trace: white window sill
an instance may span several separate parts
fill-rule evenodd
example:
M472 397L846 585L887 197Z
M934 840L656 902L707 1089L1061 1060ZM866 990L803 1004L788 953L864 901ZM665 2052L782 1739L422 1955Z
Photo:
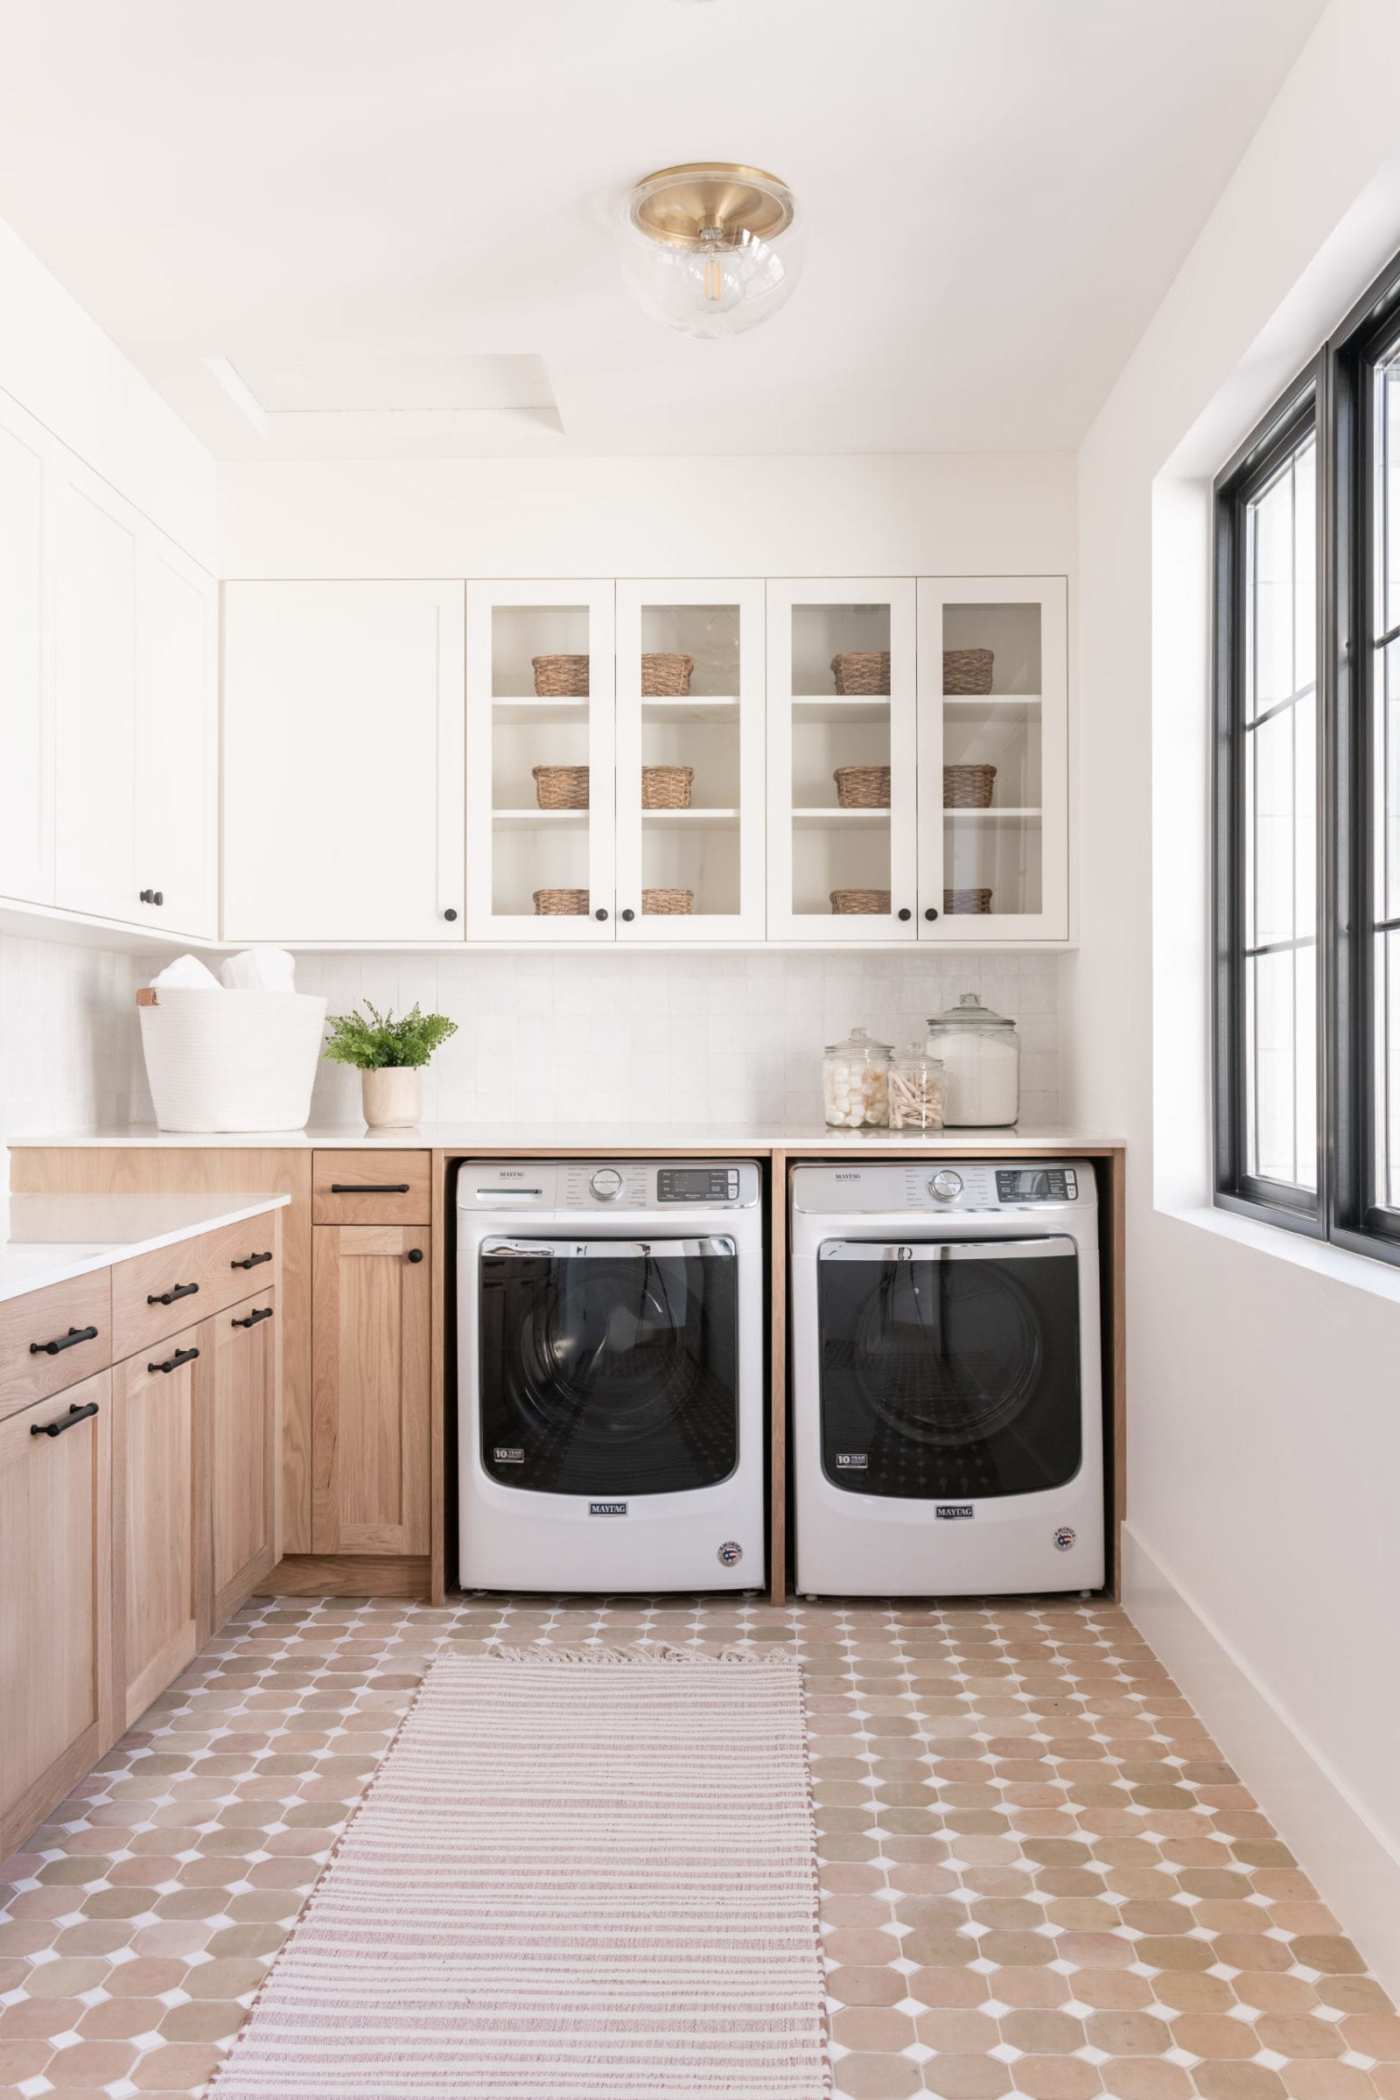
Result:
M1329 1280L1400 1304L1400 1267L1286 1229L1211 1206L1158 1209L1157 1214L1325 1277Z

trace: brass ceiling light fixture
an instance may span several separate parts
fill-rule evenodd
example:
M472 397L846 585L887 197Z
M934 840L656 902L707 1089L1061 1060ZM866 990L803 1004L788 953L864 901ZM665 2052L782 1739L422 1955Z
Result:
M678 165L646 176L629 193L625 222L627 274L646 311L676 330L705 339L732 336L760 324L785 303L795 285L801 261L795 199L786 182L762 170L740 164L704 162Z

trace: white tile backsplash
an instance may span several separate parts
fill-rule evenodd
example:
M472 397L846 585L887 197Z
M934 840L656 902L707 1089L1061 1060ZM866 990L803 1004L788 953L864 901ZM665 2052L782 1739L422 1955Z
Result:
M0 1193L8 1186L4 1139L50 1131L74 1131L102 1123L122 1122L141 1109L132 1102L134 1057L139 1062L134 992L141 977L139 966L127 954L45 939L0 935Z

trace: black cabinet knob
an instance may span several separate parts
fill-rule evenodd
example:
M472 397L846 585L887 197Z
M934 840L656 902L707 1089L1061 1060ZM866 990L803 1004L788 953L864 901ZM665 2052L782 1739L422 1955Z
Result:
M407 1257L408 1261L415 1264L421 1263L424 1258L423 1251L417 1248L408 1250Z
M140 891L138 901L159 907L163 905L163 891L148 888Z
M458 917L458 911L454 908L446 908L442 914L444 919L449 922L455 922Z
M924 914L926 921L932 922L937 920L939 916L939 911L935 908L930 906L926 908Z
M594 915L596 920L601 921L606 921L609 915L608 910L602 907L598 907L595 911Z
M897 916L900 921L906 922L910 920L912 916L910 909L906 908L901 908L898 913Z
M635 911L631 908L624 908L620 915L623 921L628 922L632 922L635 917Z

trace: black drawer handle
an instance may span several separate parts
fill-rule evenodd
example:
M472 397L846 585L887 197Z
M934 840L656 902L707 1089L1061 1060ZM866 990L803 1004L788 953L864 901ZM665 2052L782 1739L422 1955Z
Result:
M405 1183L385 1184L353 1184L331 1183L329 1192L334 1195L355 1195L406 1194L410 1192L410 1184Z
M148 1363L148 1374L157 1372L168 1374L197 1358L200 1353L198 1347L185 1350L178 1350L166 1361L159 1363Z
M71 1327L64 1336L43 1343L31 1342L28 1353L35 1354L43 1353L54 1356L74 1346L97 1338L98 1330L94 1325L81 1328Z
M248 1316L241 1318L235 1317L232 1321L232 1325L236 1328L251 1328L262 1321L271 1319L273 1315L273 1307L254 1309Z
M99 1403L94 1402L84 1405L72 1404L67 1416L44 1425L32 1424L30 1431L31 1436L58 1437L81 1421L97 1415L99 1411Z
M196 1283L176 1285L171 1290L161 1294L149 1294L146 1301L148 1305L158 1305L168 1306L179 1300L198 1293L200 1286Z
M273 1259L272 1251L254 1253L245 1258L232 1260L230 1266L236 1270L250 1270L259 1265L269 1262Z

